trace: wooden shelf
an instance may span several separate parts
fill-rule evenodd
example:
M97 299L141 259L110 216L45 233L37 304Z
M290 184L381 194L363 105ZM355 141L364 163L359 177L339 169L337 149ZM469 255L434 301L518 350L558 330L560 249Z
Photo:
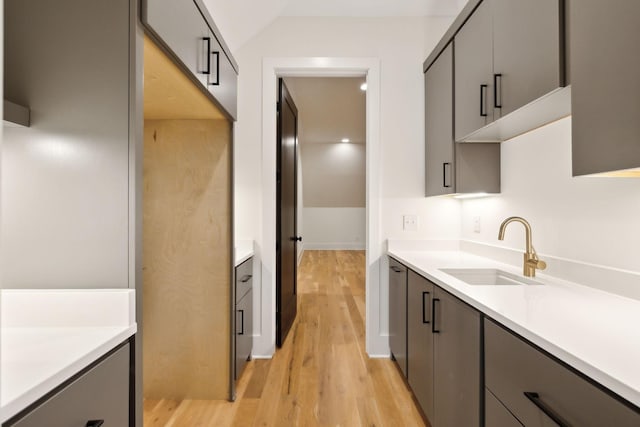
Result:
M30 110L25 107L6 100L3 100L3 124L5 125L12 126L29 127L30 123Z

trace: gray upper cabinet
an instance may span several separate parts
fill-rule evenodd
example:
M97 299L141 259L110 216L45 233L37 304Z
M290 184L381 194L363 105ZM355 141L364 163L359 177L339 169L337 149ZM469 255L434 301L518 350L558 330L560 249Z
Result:
M561 13L562 1L554 0L491 0L493 16L493 69L496 95L494 98L495 120L508 114L544 95L564 85L563 49Z
M564 92L550 96L565 86L564 13L564 0L483 0L455 36L455 140L471 142L500 142L569 114L570 110L570 95Z
M457 44L450 43L425 73L425 182L426 196L435 196L456 193L473 193L477 192L500 193L500 148L498 144L490 143L464 144L453 143L453 99L454 95L453 68L454 49L457 53ZM468 84L469 80L463 80L462 85Z
M572 93L572 160L574 176L611 172L640 167L640 56L637 52L640 41L640 3L636 0L617 0L613 2L594 0L572 1L569 13L571 48L570 54Z
M396 361L404 376L407 377L407 268L393 258L389 258L389 338L391 354Z
M452 131L453 125L453 45L449 44L439 57L425 73L425 133L426 143L425 147L426 165L426 195L431 196L447 194L454 192L454 148Z
M433 421L434 407L433 387L434 379L434 366L433 362L434 352L434 343L431 320L431 308L434 295L434 287L432 283L410 270L408 276L407 341L408 381L415 396L425 414Z
M221 106L233 120L237 116L237 67L216 28L203 3L196 0L142 0L142 20L147 30L173 54L205 92L210 93L217 104Z
M484 0L478 7L455 37L455 141L461 141L468 135L493 121L493 88L492 84L493 66L492 25L491 5L488 0Z

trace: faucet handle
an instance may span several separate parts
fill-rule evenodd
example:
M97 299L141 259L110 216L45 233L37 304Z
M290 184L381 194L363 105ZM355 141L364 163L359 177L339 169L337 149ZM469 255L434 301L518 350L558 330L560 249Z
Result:
M533 259L528 261L529 264L536 269L541 270L545 270L547 266L546 262L538 259Z

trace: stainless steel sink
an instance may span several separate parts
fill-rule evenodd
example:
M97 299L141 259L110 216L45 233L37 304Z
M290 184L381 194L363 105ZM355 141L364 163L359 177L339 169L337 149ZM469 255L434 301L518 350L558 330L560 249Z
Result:
M520 276L497 269L480 269L440 269L441 271L454 277L470 285L481 286L508 286L519 285L523 286L534 285L542 285L541 282Z

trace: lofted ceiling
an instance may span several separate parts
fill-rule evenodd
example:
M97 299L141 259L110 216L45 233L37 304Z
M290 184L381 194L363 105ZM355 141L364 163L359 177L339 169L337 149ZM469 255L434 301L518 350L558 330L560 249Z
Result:
M382 17L415 16L456 16L468 0L203 0L215 21L233 54L245 43L280 16Z
M366 143L366 93L360 89L361 84L365 82L365 77L349 78L327 77L285 77L285 83L291 94L298 110L298 135L300 144L331 143L339 143L344 138L349 138L351 143Z

